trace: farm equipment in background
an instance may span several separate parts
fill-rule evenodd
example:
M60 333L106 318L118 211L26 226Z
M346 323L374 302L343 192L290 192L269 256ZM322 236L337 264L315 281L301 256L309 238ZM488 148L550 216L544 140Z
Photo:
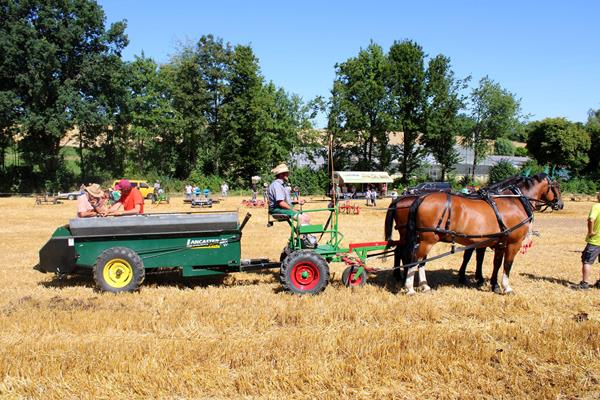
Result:
M242 200L241 205L248 208L263 208L266 206L266 202L262 200L254 200L256 201L250 200Z
M152 204L158 205L162 203L170 204L170 199L167 193L162 189L161 189L156 193L154 193L151 199Z
M213 204L213 200L209 198L199 198L195 199L191 199L191 208L212 208Z
M47 193L43 194L36 195L35 200L35 205L53 205L60 204L63 202L59 201L59 196L54 196Z
M349 201L346 201L344 204L339 206L340 212L341 213L356 215L360 214L360 206L358 205L353 204Z

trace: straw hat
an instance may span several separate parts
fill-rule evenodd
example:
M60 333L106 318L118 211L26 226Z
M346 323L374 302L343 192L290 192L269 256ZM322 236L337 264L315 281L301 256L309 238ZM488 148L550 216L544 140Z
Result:
M276 176L283 173L289 172L289 170L286 164L284 163L282 163L273 168L271 171Z
M84 190L92 196L98 198L102 198L104 194L99 184L94 183L85 187Z

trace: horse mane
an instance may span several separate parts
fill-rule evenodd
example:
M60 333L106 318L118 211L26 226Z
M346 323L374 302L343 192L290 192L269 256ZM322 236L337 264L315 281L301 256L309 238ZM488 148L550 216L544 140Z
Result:
M487 186L481 189L491 193L496 193L500 192L510 186L522 185L529 189L533 184L538 183L542 181L548 177L548 174L544 173L540 173L531 177L527 177L519 175L517 175L510 177L505 180Z

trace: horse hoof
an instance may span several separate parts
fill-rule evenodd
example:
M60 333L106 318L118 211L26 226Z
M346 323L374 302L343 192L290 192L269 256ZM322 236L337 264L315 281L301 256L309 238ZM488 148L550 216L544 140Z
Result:
M431 287L429 285L425 284L424 284L420 286L420 290L425 293L427 292L431 292Z
M493 289L493 292L497 294L501 294L503 293L502 290L499 285L494 285L492 289Z
M406 295L409 296L413 296L417 293L413 290L411 290L407 292Z
M479 279L476 283L476 286L479 287L483 287L485 284L485 280L481 280L480 282Z
M507 296L511 296L515 295L514 291L511 289L507 289L509 290L505 290L503 294Z

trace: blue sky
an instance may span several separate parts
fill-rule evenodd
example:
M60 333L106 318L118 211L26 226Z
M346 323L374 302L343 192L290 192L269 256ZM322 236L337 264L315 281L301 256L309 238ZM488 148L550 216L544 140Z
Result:
M594 1L424 1L304 1L298 2L272 1L215 1L99 0L106 13L108 23L127 19L130 44L123 54L128 61L143 52L160 63L167 62L182 44L194 43L204 34L213 34L233 44L250 44L259 59L262 72L266 79L308 100L318 95L328 97L335 74L334 65L354 56L372 40L387 50L395 40L411 39L420 44L428 55L444 54L450 58L457 77L472 76L471 87L482 77L487 75L520 98L523 112L530 115L532 120L548 117L565 117L574 121L585 121L589 108L600 109L600 2ZM316 123L323 125L325 120L322 116Z

